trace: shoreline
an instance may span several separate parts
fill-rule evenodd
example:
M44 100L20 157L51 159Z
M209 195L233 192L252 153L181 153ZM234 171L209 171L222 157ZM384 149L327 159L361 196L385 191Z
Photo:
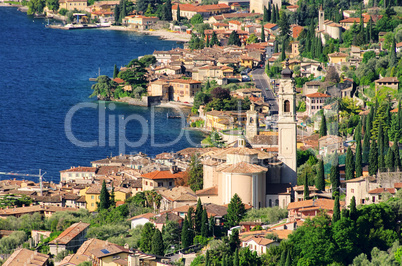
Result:
M143 30L139 30L123 26L113 26L101 28L98 29L104 30L108 30L125 31L134 32L145 35L158 37L168 41L187 42L191 39L191 35L184 33L171 32L167 30L154 30L150 31L150 30L145 31Z

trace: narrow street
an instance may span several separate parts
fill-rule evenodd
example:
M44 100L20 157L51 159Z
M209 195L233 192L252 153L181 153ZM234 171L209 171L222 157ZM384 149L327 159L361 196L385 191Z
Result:
M259 68L254 70L250 73L256 85L256 87L262 90L262 94L264 97L265 102L269 103L271 105L270 110L271 108L271 114L278 114L278 106L276 98L271 88L266 75L264 72L264 68Z

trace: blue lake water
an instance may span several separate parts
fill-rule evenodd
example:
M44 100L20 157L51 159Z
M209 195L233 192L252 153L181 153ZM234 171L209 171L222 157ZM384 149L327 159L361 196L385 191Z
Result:
M140 151L152 156L165 151L176 151L200 143L202 136L199 132L182 131L183 122L179 119L166 119L166 112L176 112L172 109L160 108L151 109L120 104L100 102L87 97L92 93L89 78L97 76L99 68L101 74L112 76L114 63L120 67L141 55L152 54L154 50L169 50L180 45L175 42L160 40L156 37L140 35L135 33L106 30L87 30L65 31L45 28L45 20L32 18L14 8L0 7L0 171L19 171L35 174L39 168L47 172L45 180L59 181L59 171L74 166L89 166L91 161L118 154L123 152L127 154ZM0 179L5 179L10 177L0 175Z

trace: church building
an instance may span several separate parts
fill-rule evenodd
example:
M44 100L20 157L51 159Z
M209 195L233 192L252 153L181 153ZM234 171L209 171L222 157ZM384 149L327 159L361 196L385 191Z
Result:
M279 148L277 156L259 149L249 148L247 141L258 135L258 117L253 105L247 113L246 132L246 136L239 137L234 147L210 151L201 155L204 170L203 183L204 189L196 192L197 196L205 203L213 203L221 205L228 204L235 193L238 194L244 203L248 204L257 209L264 207L272 206L270 202L278 202L271 194L268 196L266 191L272 191L271 187L278 187L278 184L283 184L287 187L296 185L297 181L296 168L296 119L295 94L294 83L292 77L293 72L289 68L289 63L287 62L286 67L282 72L282 77L278 94L279 106L278 135ZM283 204L283 194L281 203L285 206L291 202L291 194L288 193Z

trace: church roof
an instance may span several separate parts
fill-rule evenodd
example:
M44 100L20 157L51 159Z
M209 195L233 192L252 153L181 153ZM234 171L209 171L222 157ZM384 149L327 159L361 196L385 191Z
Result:
M258 165L252 164L250 164L246 162L240 162L240 163L229 165L223 169L221 171L225 173L238 173L240 174L245 173L249 174L250 173L257 173L266 172L269 170L266 168Z

